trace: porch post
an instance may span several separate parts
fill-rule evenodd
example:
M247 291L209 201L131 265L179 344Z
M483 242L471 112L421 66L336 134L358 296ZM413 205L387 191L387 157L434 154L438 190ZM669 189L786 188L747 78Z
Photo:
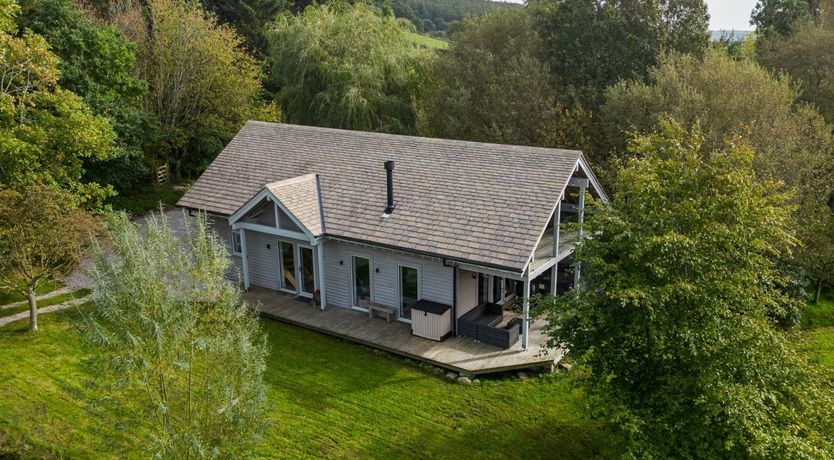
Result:
M558 274L558 261L551 269L551 295L556 296L557 294L557 284L558 278L557 280Z
M529 333L529 311L530 283L529 274L523 278L523 307L522 330L522 346L525 351L528 347Z
M246 230L242 228L240 230L241 250L242 270L244 289L248 290L249 288L248 256L247 244L246 239Z
M324 240L319 240L315 248L317 256L318 266L318 282L320 301L320 307L323 312L326 306L325 279L324 258Z
M579 234L579 240L581 241L584 235L584 230L583 226L584 222L584 215L585 199L586 187L584 184L580 187L579 198L578 214ZM577 261L575 264L574 277L574 288L575 290L578 286L580 278L580 265Z
M561 206L561 200L557 205L554 215L553 240L554 241L553 248L553 257L558 257L559 251L560 220Z

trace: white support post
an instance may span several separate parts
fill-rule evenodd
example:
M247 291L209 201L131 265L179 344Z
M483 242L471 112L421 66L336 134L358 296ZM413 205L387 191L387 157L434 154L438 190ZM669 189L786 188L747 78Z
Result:
M529 312L530 304L529 306L530 290L530 281L529 276L525 276L523 280L523 307L522 330L522 346L525 351L528 347L529 335L529 321L530 317Z
M583 239L584 233L584 211L585 203L586 185L582 185L584 186L580 186L579 196L578 213L579 235L579 240ZM579 283L580 277L580 264L577 262L575 262L574 279L574 289L577 289Z
M551 295L555 296L557 293L558 270L558 261L551 269Z
M248 253L246 237L246 230L241 228L240 231L241 249L242 271L243 277L244 289L248 290L249 288L248 256Z
M326 306L325 281L324 252L324 240L319 240L316 246L316 250L318 263L318 284L320 300L320 307L323 312Z
M554 215L553 240L554 240L553 249L553 257L558 257L559 251L560 224L561 204L561 200L557 205Z

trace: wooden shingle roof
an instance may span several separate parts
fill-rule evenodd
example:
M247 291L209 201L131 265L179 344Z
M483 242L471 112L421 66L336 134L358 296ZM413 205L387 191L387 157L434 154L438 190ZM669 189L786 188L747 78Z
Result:
M518 272L523 270L582 155L576 151L456 141L250 121L240 131L181 199L177 205L229 216L268 184L277 188L307 221L315 222L312 193L320 192L320 224L325 235L380 245ZM393 176L395 209L389 218L381 217L386 205L386 172L382 164L389 159L395 162ZM305 176L297 190L289 190L285 180Z
M308 174L306 175L275 182L266 185L266 187L299 221L313 236L320 236L324 233L322 219L318 181L317 174Z

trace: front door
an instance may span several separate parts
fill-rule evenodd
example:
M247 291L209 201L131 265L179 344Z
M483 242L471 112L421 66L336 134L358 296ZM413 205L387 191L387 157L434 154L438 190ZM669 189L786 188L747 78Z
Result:
M414 267L400 265L399 269L400 305L400 318L404 320L411 320L411 309L416 302L420 299L419 284L419 270Z

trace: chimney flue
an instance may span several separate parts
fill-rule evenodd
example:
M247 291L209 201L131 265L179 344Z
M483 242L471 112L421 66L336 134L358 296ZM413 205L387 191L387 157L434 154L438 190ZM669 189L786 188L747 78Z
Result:
M393 179L394 161L385 161L384 166L386 171L387 181L387 206L383 214L386 215L390 215L393 211L395 206L394 202L393 193Z

